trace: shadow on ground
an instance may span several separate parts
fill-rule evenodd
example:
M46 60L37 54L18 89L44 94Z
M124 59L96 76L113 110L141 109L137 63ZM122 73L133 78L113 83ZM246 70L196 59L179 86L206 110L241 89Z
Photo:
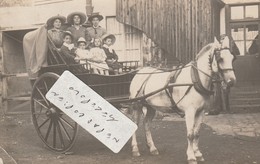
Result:
M67 164L75 163L80 164L84 164L88 163L95 164L115 163L119 164L124 163L129 163L156 164L160 163L167 164L181 164L186 163L186 149L187 145L186 136L186 129L184 121L155 121L152 125L152 131L154 135L154 140L160 152L160 156L152 156L150 155L146 146L144 134L141 126L138 130L138 138L140 146L141 157L135 158L131 156L130 142L122 149L120 153L115 154L93 137L82 129L80 129L76 143L72 150L73 154L67 155L55 153L44 147L35 130L28 115L21 116L14 116L6 117L1 120L0 129L1 130L0 143L5 150L16 160L18 164L28 164L32 163L43 164L56 164L60 163ZM200 144L201 150L204 155L205 160L204 164L228 164L233 163L237 164L254 163L260 163L260 139L256 138L239 136L236 137L224 135L218 135L209 127L203 124L201 131Z

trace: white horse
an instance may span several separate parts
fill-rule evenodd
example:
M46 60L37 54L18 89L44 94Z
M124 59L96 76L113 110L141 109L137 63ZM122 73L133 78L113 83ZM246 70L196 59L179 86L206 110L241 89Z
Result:
M189 86L174 86L161 91L141 101L134 102L130 107L133 112L133 120L138 126L140 116L143 112L143 106L147 108L146 114L144 120L145 131L147 143L151 154L158 155L159 153L154 144L150 130L150 124L155 114L155 108L165 111L173 106L175 101L179 110L185 114L187 133L188 146L187 151L187 159L189 163L197 164L197 161L205 161L199 149L198 145L199 139L199 132L204 114L204 109L208 103L211 91L212 81L213 80L212 76L213 72L217 72L221 74L223 79L230 87L234 85L236 81L232 65L234 57L230 52L229 47L229 40L226 36L221 44L215 39L214 43L209 44L202 49L196 57L196 61L192 63L192 62L183 67L179 73L171 72L163 72L162 70L148 67L142 69L136 74L131 83L130 88L130 98L132 99L138 97L143 96L167 86L171 78L175 75L175 80L174 84L192 84ZM136 133L132 137L132 152L133 156L140 156L136 138Z

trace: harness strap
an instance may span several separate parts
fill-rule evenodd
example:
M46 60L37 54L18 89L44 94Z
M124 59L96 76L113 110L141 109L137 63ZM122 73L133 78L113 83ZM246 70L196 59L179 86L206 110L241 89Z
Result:
M172 105L171 108L173 110L179 115L181 116L179 117L183 118L185 115L177 106L180 101L188 94L192 87L193 86L189 86L189 87L186 91L182 98L176 103L175 102L172 96L172 95L168 89L165 89L165 91L170 100Z
M208 95L212 95L214 92L215 91L209 90L203 86L199 76L199 74L197 68L196 70L197 66L196 62L192 62L193 66L191 68L191 78L194 85L194 87L200 94L210 96Z
M136 96L134 97L138 97L140 94L142 90L143 93L142 94L144 95L146 85L148 81L154 72L158 70L154 70L153 72L149 74L147 78L146 78L137 92Z

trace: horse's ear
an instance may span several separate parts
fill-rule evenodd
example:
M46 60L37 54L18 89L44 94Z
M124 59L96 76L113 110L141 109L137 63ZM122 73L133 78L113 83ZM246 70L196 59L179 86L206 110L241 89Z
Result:
M228 36L225 36L225 37L222 42L221 47L222 48L230 48L229 42L230 44Z
M217 43L219 44L219 42L216 37L215 35L214 40L214 44L218 44Z

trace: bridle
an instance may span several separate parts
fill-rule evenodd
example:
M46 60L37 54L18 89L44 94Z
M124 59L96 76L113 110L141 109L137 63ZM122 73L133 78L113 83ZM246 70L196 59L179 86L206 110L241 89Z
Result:
M234 71L234 69L232 68L221 68L219 67L219 63L220 63L222 59L221 56L221 51L225 50L229 50L230 52L230 49L226 47L222 48L217 48L215 49L213 54L209 61L210 63L211 68L212 68L212 64L214 59L214 57L217 62L218 68L220 73L223 74L225 72L230 71Z

